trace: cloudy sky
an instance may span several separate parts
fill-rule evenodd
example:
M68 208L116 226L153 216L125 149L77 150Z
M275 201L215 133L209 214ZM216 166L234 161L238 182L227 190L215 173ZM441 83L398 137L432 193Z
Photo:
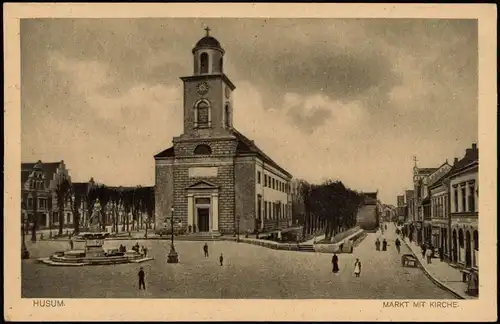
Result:
M22 118L22 161L65 161L74 181L86 181L91 177L110 185L154 185L154 154L170 146L172 138L182 132L182 84L178 77L192 75L192 47L205 33L207 24L226 50L225 72L235 84L235 126L296 177L316 182L329 178L342 180L349 187L359 190L379 190L383 202L396 204L396 195L411 186L412 156L416 155L422 167L437 167L447 159L462 156L465 149L478 139L477 69L478 53L476 20L368 19L168 19L26 19L21 22Z

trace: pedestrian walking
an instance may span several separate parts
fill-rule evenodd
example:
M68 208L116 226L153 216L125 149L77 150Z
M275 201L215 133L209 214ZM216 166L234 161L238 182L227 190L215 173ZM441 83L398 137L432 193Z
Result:
M72 240L73 239L69 239L70 250L73 250L74 244Z
M223 259L223 255L221 252L220 258L219 256L220 266L223 266L223 262L224 258Z
M332 272L334 273L338 273L339 271L338 261L338 257L335 252L332 258L332 262L331 260L333 267Z
M381 243L378 237L375 242L376 251L380 251L380 245Z
M356 277L360 277L361 269L361 261L360 263L359 258L356 258L356 261L354 265L354 273Z
M396 238L395 244L398 254L400 254L400 249L401 243L399 239L400 238Z
M384 225L385 230L387 230L388 226L387 228L387 224Z
M432 263L431 258L432 260L432 249L427 249L425 254L427 259L427 264L431 264Z
M387 242L385 238L384 239L382 243L382 251L387 251Z
M209 257L208 246L206 242L203 247L204 255L205 257Z
M141 268L140 266L140 271L138 272L139 284L139 289L140 291L141 287L145 290L145 273L142 266Z
M146 258L148 250L147 247L143 247L144 258L145 256Z

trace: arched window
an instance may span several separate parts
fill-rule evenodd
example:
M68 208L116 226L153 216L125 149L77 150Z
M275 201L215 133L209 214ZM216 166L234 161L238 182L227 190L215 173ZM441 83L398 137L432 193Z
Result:
M194 154L199 155L208 155L212 154L212 151L210 146L205 144L201 144L195 147Z
M208 58L208 54L206 53L202 53L200 57L200 71L203 75L204 74L208 73L208 64L209 66Z
M196 106L195 113L195 126L198 127L209 127L210 125L210 114L209 110L210 108L209 103L205 100L199 102Z
M223 70L223 59L221 56L220 61L220 68L219 69L222 74Z
M231 125L231 121L230 110L229 104L226 103L224 111L225 115L225 124L228 129Z

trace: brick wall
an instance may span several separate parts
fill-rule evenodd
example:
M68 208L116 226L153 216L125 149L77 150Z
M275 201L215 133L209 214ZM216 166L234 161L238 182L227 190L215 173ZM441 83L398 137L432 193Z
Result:
M173 165L162 165L156 162L155 173L155 218L156 228L162 228L165 221L165 217L170 217L170 209L173 203Z
M229 138L224 140L225 139L211 140L209 139L193 141L179 141L174 145L175 155L177 157L194 157L194 151L197 145L204 144L210 146L212 151L212 155L228 155L232 156L236 150L237 143L234 138Z
M236 217L239 217L240 222L239 227L240 233L246 232L248 230L253 231L255 227L256 208L255 204L256 198L256 192L255 188L256 182L255 161L251 159L242 160L240 159L235 162L235 211Z

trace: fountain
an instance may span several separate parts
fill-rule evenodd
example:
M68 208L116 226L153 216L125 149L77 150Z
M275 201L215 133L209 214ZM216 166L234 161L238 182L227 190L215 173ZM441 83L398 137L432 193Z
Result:
M41 258L37 261L52 266L74 266L97 265L105 265L129 263L138 263L153 260L151 257L147 257L140 253L135 251L131 251L121 252L116 249L105 251L103 247L105 238L109 234L106 232L102 232L98 220L100 216L101 207L98 198L94 207L94 211L90 219L91 224L88 232L80 234L79 238L85 242L85 250L72 250L61 252L57 252L47 258Z

